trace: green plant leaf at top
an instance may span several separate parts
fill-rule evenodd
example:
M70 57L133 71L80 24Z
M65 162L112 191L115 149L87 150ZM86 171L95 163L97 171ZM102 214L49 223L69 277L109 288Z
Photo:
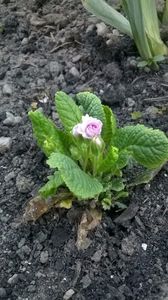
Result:
M123 128L118 129L115 137L113 141L113 145L121 150L125 150L129 152L134 158L136 160L141 164L149 169L153 169L158 167L162 164L168 160L168 139L163 132L159 130L155 130L151 128L148 128L143 125L137 125L135 126L127 126Z
M89 199L93 198L98 195L103 191L103 187L99 181L97 179L90 176L80 169L80 167L71 159L65 155L58 153L53 153L47 161L47 162L51 168L56 168L60 171L62 179L63 179L66 185L73 194L80 199Z
M76 95L77 99L78 102L80 106L82 106L84 113L84 114L88 114L90 116L99 119L104 125L105 121L105 116L103 108L100 100L97 96L92 93L88 92L81 92Z
M75 103L73 99L69 96L63 92L60 91L56 93L55 98L55 102L57 111L59 115L61 121L64 127L67 132L71 132L73 128L76 124L80 123L82 118L82 113L79 108Z
M103 104L103 108L105 116L105 124L103 128L103 131L102 136L105 143L107 143L107 145L108 147L111 143L112 139L115 134L117 126L116 124L116 120L115 116L112 111L108 106L104 106Z
M57 188L64 183L60 173L61 172L57 171L53 174L55 175L48 176L48 180L49 179L47 183L39 190L40 195L45 198L50 197L48 196L53 196L56 192Z
M43 113L38 110L34 111L30 111L28 114L31 121L32 122L33 132L39 146L42 149L46 156L49 156L52 152L56 152L57 151L63 153L68 153L68 149L69 139L67 135L56 127L53 121L45 117Z

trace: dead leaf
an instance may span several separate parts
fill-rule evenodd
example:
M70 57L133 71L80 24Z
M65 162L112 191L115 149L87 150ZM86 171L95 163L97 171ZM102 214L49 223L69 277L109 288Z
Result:
M40 218L43 214L47 213L52 207L62 208L66 208L67 209L71 208L73 199L73 195L71 193L67 192L60 192L60 193L53 197L51 197L47 199L42 198L40 195L33 197L28 203L26 207L25 212L23 216L23 220L26 221L35 221Z
M84 250L88 248L91 242L87 237L89 231L95 229L98 225L100 222L102 218L102 212L96 209L91 209L85 211L82 216L81 221L78 227L77 238L76 247L77 245L78 250Z

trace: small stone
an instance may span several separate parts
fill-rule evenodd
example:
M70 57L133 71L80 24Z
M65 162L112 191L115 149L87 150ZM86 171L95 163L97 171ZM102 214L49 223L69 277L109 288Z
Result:
M147 249L147 244L146 243L142 243L142 245L141 245L143 250L146 251Z
M23 38L22 42L21 40L21 45L23 46L28 44L29 39L27 38Z
M49 68L50 72L53 76L57 76L61 73L62 69L62 66L56 61L51 61L49 64Z
M45 277L45 275L39 271L34 275L38 278Z
M7 294L5 289L4 288L0 288L0 299L6 299Z
M40 261L43 265L44 264L48 262L48 251L42 251L40 257Z
M5 85L4 83L3 90L3 95L10 96L12 95L12 86L6 83Z
M89 33L93 31L95 26L94 24L91 24L87 27L86 32L87 33Z
M5 182L8 182L14 178L15 178L15 174L14 171L12 171L6 175L4 179L5 179Z
M25 237L24 239L23 237L18 244L18 248L19 248L23 247L26 241Z
M102 22L97 24L96 23L97 31L97 35L100 36L105 37L107 33L108 29L106 25L104 25L106 24Z
M18 281L19 277L18 278L18 274L14 274L13 276L8 279L8 283L11 285L15 285Z
M12 142L12 139L9 137L0 137L0 153L2 154L6 152L8 150L10 150Z
M8 112L6 112L6 118L3 122L4 125L8 125L13 126L20 123L22 119L21 117L17 116L15 117L12 113Z
M27 255L29 255L31 253L31 249L26 245L24 245L21 249L23 252L24 253Z
M36 291L36 286L32 285L28 286L28 292L31 292L32 293Z
M80 74L76 67L72 67L69 71L69 72L73 77L78 78L80 77Z
M88 274L86 275L81 279L81 283L83 284L83 289L85 289L90 286L91 282L91 280Z
M81 61L82 55L79 54L77 55L72 58L72 62L75 63L79 61L80 59Z
M97 250L94 254L91 259L95 262L100 262L102 255L102 248L101 250Z
M128 98L127 101L129 107L131 107L135 106L136 102L131 98Z
M75 293L73 289L70 289L64 294L63 299L64 300L69 300L74 294Z
M168 72L167 72L163 75L163 79L167 82L168 82Z
M30 191L32 189L33 183L30 179L25 177L20 174L19 173L16 179L16 186L19 192L22 193L26 193Z

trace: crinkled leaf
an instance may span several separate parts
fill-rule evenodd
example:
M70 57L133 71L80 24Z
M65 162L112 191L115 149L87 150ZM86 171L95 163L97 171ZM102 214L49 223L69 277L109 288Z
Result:
M104 198L101 202L102 206L104 210L109 210L111 208L112 202L112 198Z
M73 99L69 96L63 92L62 93L61 91L56 93L55 98L56 108L59 115L61 121L66 131L71 132L71 131L76 124L81 122L82 117L82 113L79 108L75 103Z
M111 189L114 191L119 192L123 190L124 190L125 184L124 186L123 179L121 178L113 178L111 182Z
M82 106L84 113L84 114L88 114L88 115L98 119L102 121L103 124L105 124L105 116L103 108L100 100L97 96L92 93L88 92L81 92L76 95L77 99L78 102L80 106Z
M103 132L102 135L104 142L108 145L110 145L113 137L116 131L116 120L115 116L112 111L108 106L104 106L103 104L103 106L105 117L105 124L103 128Z
M53 174L55 175L48 176L49 181L39 190L40 195L44 197L45 198L50 197L48 196L53 196L55 194L58 187L63 184L63 180L59 171L57 171Z
M79 198L84 199L94 198L94 196L98 195L103 191L103 187L99 181L95 178L94 178L87 174L83 171L80 168L74 161L65 155L58 153L53 153L50 157L47 162L51 168L58 168L58 169L61 173L61 177L62 177L66 185L69 189L75 196Z
M43 113L38 110L34 111L30 111L28 115L32 123L33 131L35 137L40 148L42 149L46 156L49 156L52 152L56 152L57 151L63 153L68 153L69 137L63 132L56 127L52 120L49 119L45 117Z
M120 170L127 166L128 162L129 162L129 158L130 156L127 150L122 150L124 151L120 151L119 154L118 159L116 163L116 168Z
M138 125L134 126L127 126L123 128L118 129L115 137L112 144L121 150L127 150L133 157L136 161L148 168L153 169L158 167L165 162L168 158L168 139L165 134L161 131L148 128L142 125Z

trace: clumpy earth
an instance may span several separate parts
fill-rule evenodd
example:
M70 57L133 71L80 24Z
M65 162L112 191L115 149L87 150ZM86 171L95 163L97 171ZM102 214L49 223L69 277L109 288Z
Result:
M77 220L75 216L76 212L73 208L68 213L54 209L34 223L23 223L22 217L26 205L30 198L35 195L38 189L46 180L48 173L44 155L40 151L32 137L31 125L26 114L32 107L41 107L46 114L57 120L54 104L54 93L58 90L62 90L73 96L77 92L85 90L93 91L100 96L103 102L111 106L118 117L120 125L137 122L162 129L168 134L168 68L165 61L157 73L148 69L138 70L135 65L137 53L132 41L123 36L119 36L117 31L107 27L84 10L79 0L37 0L31 1L0 0L0 144L0 280L0 299L19 300L78 300L168 300L168 183L168 169L166 165L150 184L140 186L133 190L128 200L128 210L116 220L120 214L113 211L104 214L102 222L89 236L91 244L85 251L78 251L76 247ZM131 114L138 111L139 120L133 120Z

